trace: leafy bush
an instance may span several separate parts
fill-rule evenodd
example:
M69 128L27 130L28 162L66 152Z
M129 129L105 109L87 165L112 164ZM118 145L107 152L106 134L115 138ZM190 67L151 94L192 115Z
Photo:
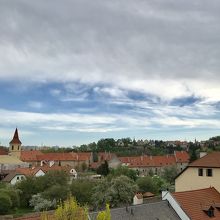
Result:
M9 209L10 210L12 206L12 202L10 198L7 194L3 193L1 193L0 196L0 214L4 214L8 213Z
M6 187L8 188L0 189L0 194L4 194L8 195L12 203L12 208L15 208L20 206L20 199L18 190L16 190L10 187Z
M54 199L52 202L46 199L42 198L40 194L36 194L38 195L33 195L30 201L30 206L34 207L35 212L36 211L39 211L48 210L55 207L56 206L56 202Z
M54 185L47 189L42 193L42 197L46 199L51 200L55 199L57 201L61 201L59 200L63 201L67 198L70 192L68 187L60 185L56 184L58 185Z

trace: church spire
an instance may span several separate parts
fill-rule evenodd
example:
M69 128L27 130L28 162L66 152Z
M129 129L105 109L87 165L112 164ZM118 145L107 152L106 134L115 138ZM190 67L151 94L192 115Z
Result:
M18 129L16 128L13 138L10 142L10 144L22 144L20 140L19 141Z

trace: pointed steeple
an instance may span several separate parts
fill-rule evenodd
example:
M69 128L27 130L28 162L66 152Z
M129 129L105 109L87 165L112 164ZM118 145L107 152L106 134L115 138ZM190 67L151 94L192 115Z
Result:
M13 138L10 142L10 144L22 144L20 140L19 141L18 129L16 128Z

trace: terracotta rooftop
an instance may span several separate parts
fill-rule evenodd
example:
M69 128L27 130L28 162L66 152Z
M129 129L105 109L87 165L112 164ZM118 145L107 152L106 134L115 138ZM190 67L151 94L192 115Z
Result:
M69 173L69 172L72 167L68 166L69 165L65 166L52 165L54 166L43 165L45 166L40 166L29 168L17 168L16 171L20 173L25 175L26 176L33 176L40 170L41 170L45 173L49 172L50 171L62 171L62 170L68 173Z
M192 220L211 220L209 219L215 220L219 220L220 218L220 209L216 207L215 203L216 204L220 204L220 193L213 187L209 187L211 188L208 188L197 190L178 192L172 194L173 196L177 201L181 207L190 218ZM210 209L210 208L214 210L214 215L213 217L209 217L206 212Z
M188 153L185 151L175 151L174 153L176 160L176 162L184 163L188 163L190 158Z
M18 133L18 129L16 128L13 138L10 142L10 144L22 144L20 140L19 139Z
M37 161L37 156L39 155L43 155L43 153L41 151L37 150L23 150L25 151L21 151L21 156L20 158L21 160L26 162Z
M215 167L220 168L220 152L212 152L214 153L207 154L207 155L203 157L198 159L190 164L189 163L189 167Z
M21 160L26 162L37 161L44 161L42 160L51 161L85 161L90 160L91 153L87 153L81 152L77 153L73 152L67 153L42 153L41 151L37 150L31 150L27 151L22 151L21 154Z
M123 163L127 164L129 168L130 167L157 167L166 166L175 165L176 163L176 161L174 155L156 156L151 156L143 155L145 156L127 157L119 157L119 160Z

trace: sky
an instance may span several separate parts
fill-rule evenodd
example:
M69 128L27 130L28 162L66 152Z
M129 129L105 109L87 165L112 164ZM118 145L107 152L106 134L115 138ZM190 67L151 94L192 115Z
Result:
M15 128L18 127L21 141L25 145L47 145L72 146L97 141L101 138L116 138L129 137L139 139L187 140L204 140L220 134L220 61L220 0L193 0L91 0L39 0L35 1L25 0L0 0L0 144L7 146L14 133Z

